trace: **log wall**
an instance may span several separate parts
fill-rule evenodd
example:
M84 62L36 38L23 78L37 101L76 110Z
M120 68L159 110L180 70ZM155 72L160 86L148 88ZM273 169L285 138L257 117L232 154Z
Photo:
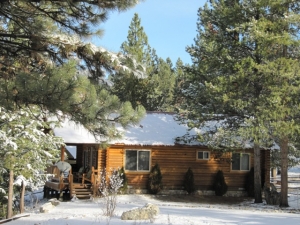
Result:
M99 148L98 151L98 162L97 167L99 173L100 171L101 170L106 167L106 150L102 149Z
M163 178L164 189L175 190L182 190L183 186L184 176L189 167L193 170L196 188L200 190L211 190L214 177L218 170L222 170L228 185L228 190L243 190L245 186L246 176L249 171L231 171L231 153L226 153L221 156L217 155L213 152L206 148L183 146L132 146L117 145L107 148L106 161L106 169L125 167L125 149L147 150L151 150L151 160L150 167L154 166L157 162L159 164ZM137 189L146 189L146 185L149 177L149 172L145 172L125 171L128 181L128 185ZM265 180L268 181L270 176L269 173L269 166L270 162L269 151L262 150L262 167L264 171ZM197 151L210 151L210 156L209 160L198 160L196 157ZM250 168L253 167L253 150L245 150L244 153L250 153Z

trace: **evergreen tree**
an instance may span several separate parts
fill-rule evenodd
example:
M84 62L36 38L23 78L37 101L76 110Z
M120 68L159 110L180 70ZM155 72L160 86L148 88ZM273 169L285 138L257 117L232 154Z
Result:
M185 70L185 66L180 58L176 61L175 71L174 71L176 75L174 76L176 77L174 87L173 97L173 101L172 106L173 104L174 109L180 109L181 104L183 104L184 98L183 100L183 95L181 92L184 90L186 90L185 85L187 85L187 83L185 81L185 77L187 76L187 72Z
M148 38L141 25L141 21L136 13L135 13L133 18L130 24L127 39L121 46L121 50L123 54L133 56L136 60L144 65L146 71L145 76L141 77L134 76L133 74L124 74L120 72L111 76L112 83L113 81L112 92L115 94L123 101L129 101L135 107L143 104L147 101L145 93L147 93L148 87L146 79L143 78L148 74L151 67L150 65L153 52L151 48L148 43Z
M145 32L143 27L141 25L141 20L138 15L136 12L130 24L128 32L127 41L123 42L121 46L122 53L127 54L134 56L137 61L140 62L146 66L146 69L150 69L151 53L152 50L148 42L148 38Z
M188 76L189 87L182 93L186 94L181 114L184 119L190 119L189 126L198 127L209 121L219 122L215 130L210 130L208 134L203 136L215 146L234 148L245 146L245 142L252 142L254 147L255 191L255 202L261 202L260 155L260 149L270 147L277 139L281 149L282 187L280 206L288 206L287 197L287 150L289 141L294 139L299 129L297 121L299 110L299 77L297 73L299 66L298 60L299 56L298 25L299 4L292 1L287 2L262 0L256 1L234 1L216 0L199 9L199 14L198 28L199 34L195 40L195 44L188 48L188 52L191 54L193 65L186 70L192 75ZM231 140L237 140L236 136L241 141L240 146Z
M189 194L193 193L195 190L194 174L191 168L189 167L186 173L185 174L183 186L184 186L184 191L185 189L188 193Z
M37 70L41 73L46 65L50 63L57 65L64 64L68 59L76 57L82 60L81 66L89 70L90 78L97 80L105 75L104 71L110 71L116 69L121 69L125 59L123 56L106 51L106 50L81 41L81 38L86 38L95 35L101 35L102 31L96 27L107 19L107 14L111 11L116 10L123 11L135 5L139 2L135 0L108 1L110 0L92 1L30 1L18 0L13 2L5 0L1 2L0 12L1 28L0 41L1 72L0 78L11 78L18 73L18 70L24 71Z
M174 112L172 104L173 98L173 88L175 84L175 74L172 68L172 63L169 57L166 61L161 58L159 58L157 66L157 71L148 78L149 89L147 95L147 101L146 108L149 108L150 111L165 111Z
M213 187L215 192L216 196L224 196L222 195L226 194L228 187L225 180L224 175L222 170L218 170L218 171L214 179Z
M298 143L294 144L290 143L288 147L288 168L290 168L299 165L300 161L300 156L299 145ZM270 161L270 167L273 168L280 168L281 166L281 152L277 149L272 149L270 153L271 158Z
M162 181L162 176L160 168L158 164L156 163L151 169L149 176L149 179L147 184L147 188L149 192L149 193L153 194L157 194L158 192L162 190L163 186Z
M35 183L40 181L39 179L44 180L39 175L51 161L57 161L60 155L60 149L64 144L63 140L50 134L45 133L45 128L49 128L48 124L44 122L44 115L35 108L34 115L30 112L24 110L14 111L8 111L1 107L0 110L0 155L2 160L0 164L1 177L5 173L9 173L8 199L7 216L9 219L12 215L13 189L14 176L21 175Z
M120 71L137 75L144 70L139 70L135 60L127 56L111 52L83 41L84 38L99 34L102 32L94 26L106 21L108 11L117 10L123 11L135 5L138 1L121 1L113 2L105 0L97 1L27 1L19 0L14 2L8 1L1 1L0 6L0 86L0 105L11 110L38 105L45 111L67 115L72 120L82 124L97 136L106 138L113 137L114 131L114 121L123 125L137 122L144 113L144 108L138 107L134 110L129 103L122 102L115 96L110 94L104 80L105 75L114 71ZM109 117L113 112L116 117Z
M173 70L171 61L169 58L165 61L157 56L155 49L151 48L148 42L148 38L141 24L141 21L137 14L135 14L130 24L127 39L121 46L121 50L124 55L130 55L134 57L138 63L144 65L145 69L145 76L141 77L138 77L131 74L124 74L121 72L111 75L111 81L113 82L112 91L115 94L123 101L130 101L134 107L142 104L148 111L172 111L171 102L173 95L173 88L175 80L175 75Z
M26 118L22 118L22 122L30 124L29 119L36 125L35 117L39 117L35 113L37 106L45 117L56 115L60 119L67 118L83 125L88 129L98 138L102 140L116 137L121 135L115 127L115 122L125 126L131 123L137 123L146 111L140 106L133 109L129 102L121 102L118 97L110 93L104 79L107 74L119 71L139 76L143 73L143 69L133 58L117 53L110 52L85 41L88 37L99 35L103 32L95 27L106 20L109 12L115 10L123 11L137 4L137 0L128 0L112 1L108 0L90 1L33 1L18 0L13 2L6 0L0 2L0 105L13 119L16 112L26 112ZM21 136L22 143L17 142L11 146L6 145L5 139L1 139L1 147L5 146L1 151L1 155L10 154L17 145L20 155L25 154L28 158L22 158L25 164L38 157L44 162L34 168L44 169L46 158L38 155L36 145L33 134L25 140ZM16 174L20 173L15 164L7 165L13 161L11 157L7 157L6 167L10 174L10 184ZM47 142L49 148L56 142L47 136L39 137L41 151L47 149ZM6 128L1 137L14 137L18 134L6 133L10 130ZM11 200L12 186L10 185L9 192L9 200ZM28 129L35 129L28 125ZM27 174L28 170L21 171ZM1 129L7 124L3 123ZM12 216L10 211L7 216Z

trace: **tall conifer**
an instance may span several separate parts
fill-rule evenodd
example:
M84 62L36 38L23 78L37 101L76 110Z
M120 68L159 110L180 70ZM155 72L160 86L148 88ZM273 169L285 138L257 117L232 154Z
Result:
M113 1L109 0L89 1L65 1L49 0L45 1L33 0L18 0L14 1L4 0L0 2L0 109L6 110L13 117L17 113L23 110L32 115L22 114L20 120L33 125L36 121L29 116L36 116L34 112L37 106L46 115L56 115L60 120L66 117L85 126L90 132L103 141L120 135L115 126L115 122L125 126L131 123L137 123L144 114L144 108L140 106L133 109L130 102L122 102L114 95L110 93L104 79L107 74L120 71L138 76L143 73L143 69L132 57L108 51L101 47L97 46L85 41L91 37L101 35L102 31L98 29L100 24L106 20L108 12L115 10L123 11L137 4L138 0L127 0ZM4 134L0 134L0 155L4 156L11 153L10 149L17 146L20 159L26 163L34 159L47 148L45 142L50 146L54 144L53 137L34 139L34 135L27 137L27 141L20 138L18 144L4 148L6 140L1 137L16 137L7 131L13 129L4 129ZM14 173L18 172L14 164L7 166L11 161L12 157L7 157L6 168L10 170L10 184L12 184ZM1 123L1 129L6 126L15 126L12 119L5 124ZM40 157L42 161L41 166L45 166L46 157ZM12 190L10 185L9 200L11 205ZM41 170L45 169L36 165L34 165ZM29 171L24 169L20 173ZM25 125L21 121L20 126ZM39 151L35 151L39 145ZM11 212L7 215L11 217ZM25 153L27 158L23 157Z
M121 72L115 74L110 77L113 83L112 90L122 101L130 101L134 107L138 105L142 105L149 111L173 111L172 107L173 89L175 81L175 75L173 70L171 61L169 58L165 60L157 56L155 49L151 48L148 42L148 38L141 24L141 20L136 13L130 24L127 39L121 46L121 50L124 55L130 55L134 57L138 63L141 63L144 67L146 72L144 77L138 77L131 74L124 74Z
M111 131L116 121L124 125L132 122L136 123L144 112L143 107L132 108L129 103L121 102L115 95L111 95L104 80L107 74L120 70L124 73L140 74L144 71L131 57L111 52L101 47L86 42L86 38L102 34L98 26L107 19L108 12L115 10L123 11L135 5L138 1L110 1L106 0L96 1L30 1L18 0L13 2L5 0L0 2L0 106L13 111L17 109L37 105L46 112L68 115L70 119L83 125L96 135L106 138L115 133ZM116 117L107 119L112 112L117 113Z
M189 78L190 85L184 92L186 101L181 108L184 118L190 119L190 126L198 126L209 121L219 121L219 126L204 137L217 148L235 148L245 146L245 142L252 143L254 147L255 183L255 202L261 202L260 165L260 149L270 147L276 140L281 150L282 189L280 206L288 206L287 195L287 150L289 142L294 139L299 130L298 121L299 115L299 96L300 92L298 71L299 66L299 4L294 1L276 1L260 0L256 1L240 0L231 1L219 0L212 0L210 4L198 9L199 20L197 24L199 33L195 40L195 44L189 47L188 51L192 57L193 65L187 69L192 74ZM239 146L232 141L238 138L241 142Z

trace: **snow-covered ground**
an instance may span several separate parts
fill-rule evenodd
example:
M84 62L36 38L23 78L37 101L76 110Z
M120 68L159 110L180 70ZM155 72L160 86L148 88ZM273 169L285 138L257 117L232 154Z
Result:
M277 206L271 206L264 204L254 204L253 201L246 201L241 204L228 206L220 205L211 205L198 203L168 202L158 200L148 195L122 195L118 196L118 201L116 210L114 216L110 218L103 215L104 204L102 199L90 200L82 200L62 202L48 213L39 213L39 205L43 204L46 200L41 200L35 205L35 200L28 205L26 213L30 213L30 217L25 217L6 223L8 225L96 225L101 224L122 225L126 224L135 225L151 224L170 225L192 225L209 224L218 225L249 224L265 224L280 225L284 224L293 225L300 225L300 202L298 192L300 192L300 187L293 184L294 188L290 188L289 199L290 207L281 209ZM160 212L153 221L125 221L121 220L121 213L135 207L141 207L148 203L153 203L159 206ZM299 177L300 173L300 167L289 170L289 176ZM36 195L41 196L42 192Z
M176 225L220 224L266 224L279 225L286 224L291 225L300 223L300 214L299 210L294 210L292 206L287 209L281 209L277 207L271 207L264 204L253 204L250 202L246 202L240 205L230 206L213 205L167 202L163 202L152 198L148 195L119 195L115 216L110 218L103 216L103 210L104 204L100 201L83 200L71 202L62 202L48 213L39 213L38 208L31 210L30 216L21 218L7 223L7 225L90 225L103 224L122 225L126 224L137 225L147 224ZM153 203L159 206L160 211L159 215L155 217L154 221L124 221L120 219L122 212L137 207L142 207L145 203Z

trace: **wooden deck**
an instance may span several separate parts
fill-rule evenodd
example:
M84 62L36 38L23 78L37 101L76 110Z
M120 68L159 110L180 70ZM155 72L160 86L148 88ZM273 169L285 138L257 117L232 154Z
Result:
M61 200L67 200L67 198L71 199L75 196L79 198L89 198L93 196L97 195L98 191L97 172L92 166L91 171L90 178L86 178L86 174L82 174L79 180L77 176L73 177L72 170L69 174L68 177L64 177L57 169L54 165L49 168L49 173L55 175L49 180L45 182L44 189L44 197L47 198L55 197Z
M94 191L93 187L91 183L86 183L84 184L76 182L71 184L67 182L64 182L63 185L58 182L52 181L48 181L45 183L44 190L44 197L47 198L54 198L52 197L58 198L61 200L67 200L71 199L75 196L78 198L90 198L92 194L93 195L94 195Z
M63 187L59 182L53 181L46 181L45 186L49 188L59 192L66 189L69 189L69 184L68 182L64 182L63 185Z
M47 198L58 198L61 200L66 200L71 199L75 196L78 198L89 198L92 196L98 195L98 186L96 180L96 173L94 169L92 167L92 170L91 179L86 179L84 174L81 179L82 180L75 179L74 183L74 178L72 173L69 174L68 178L64 178L63 176L57 177L59 176L52 177L51 180L46 181L44 188L44 197Z

